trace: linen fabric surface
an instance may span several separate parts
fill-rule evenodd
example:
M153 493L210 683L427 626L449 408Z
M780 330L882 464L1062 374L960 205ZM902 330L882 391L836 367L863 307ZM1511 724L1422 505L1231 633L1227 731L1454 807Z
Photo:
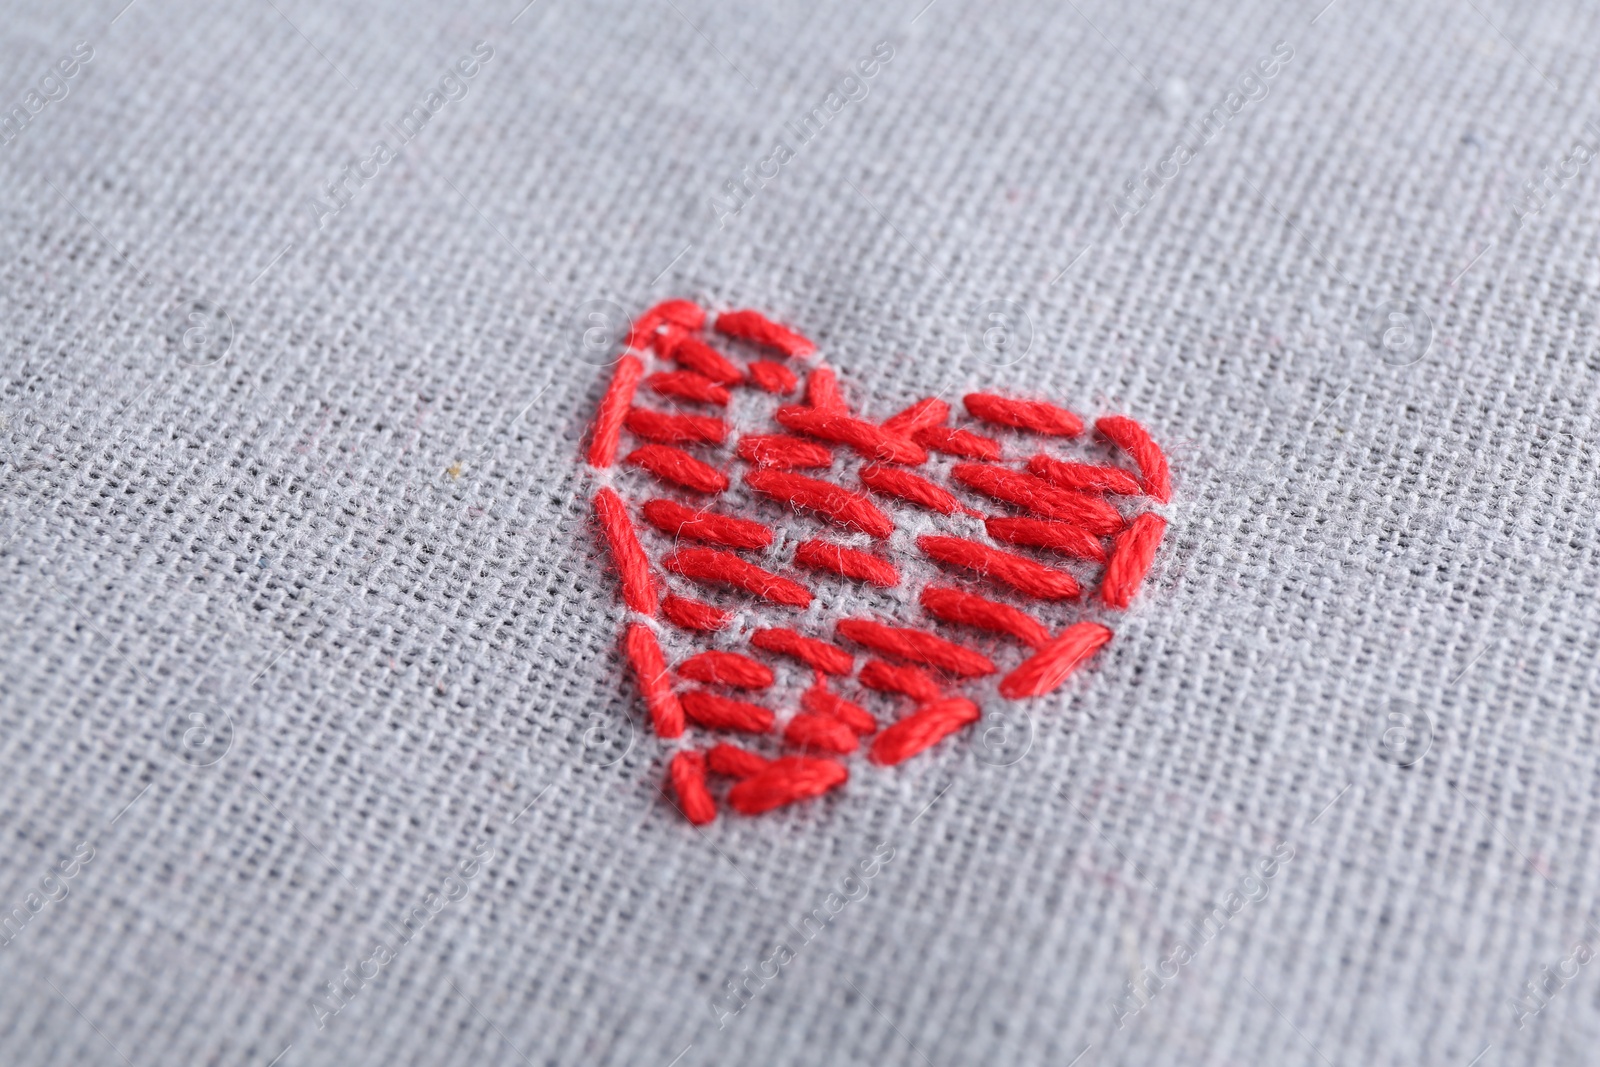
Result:
M464 3L18 3L0 27L0 628L0 925L0 1061L9 1064L1185 1064L1589 1064L1600 1033L1596 931L1597 377L1596 11L1574 2L1007 4ZM667 297L762 311L816 339L856 408L878 419L924 396L988 389L1139 418L1172 458L1175 493L1157 566L1108 647L1057 693L1020 706L1026 753L996 761L972 730L891 771L854 759L849 784L822 801L693 829L659 792L671 748L651 734L619 648L625 613L589 508L582 437L609 374L605 329ZM819 580L837 614L855 595Z

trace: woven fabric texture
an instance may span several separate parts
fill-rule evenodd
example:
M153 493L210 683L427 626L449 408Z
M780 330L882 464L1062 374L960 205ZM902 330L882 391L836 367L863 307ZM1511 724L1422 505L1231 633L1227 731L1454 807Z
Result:
M1479 0L1010 4L489 3L15 3L0 38L0 1063L36 1065L931 1064L1589 1064L1600 1032L1597 675L1597 295L1600 17L1592 5ZM1175 490L1161 556L1111 644L1061 690L1024 706L1022 758L989 760L972 731L810 804L691 828L658 792L671 750L652 736L619 647L626 616L588 506L581 438L608 376L605 328L671 296L770 313L819 342L852 404L881 417L925 396L984 388L1139 418L1172 457Z

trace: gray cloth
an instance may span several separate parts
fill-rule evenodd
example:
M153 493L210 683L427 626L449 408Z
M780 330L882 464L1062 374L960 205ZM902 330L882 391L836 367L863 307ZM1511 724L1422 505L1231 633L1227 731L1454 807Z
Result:
M0 1062L11 1064L1313 1064L1590 1064L1599 1030L1596 931L1596 373L1595 13L1581 5L1303 3L792 5L782 12L713 2L326 6L113 0L90 10L22 0L0 28L0 322L1 826ZM607 372L582 345L585 313L677 296L767 311L815 337L868 412L980 384L1138 416L1172 454L1177 487L1161 561L1114 641L1080 678L1027 709L1032 747L1011 763L968 734L891 772L865 765L828 801L695 831L658 794L667 749L647 732L617 645L623 612L589 517L578 449ZM1011 345L984 348L996 313Z

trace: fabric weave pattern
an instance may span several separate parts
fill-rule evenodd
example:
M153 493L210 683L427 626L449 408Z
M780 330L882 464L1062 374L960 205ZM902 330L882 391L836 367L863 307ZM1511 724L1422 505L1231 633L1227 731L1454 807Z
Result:
M1597 810L1596 305L1600 212L1593 176L1597 13L1579 4L1150 3L743 6L727 3L212 5L166 0L76 8L19 0L0 30L0 808L1 1062L24 1064L962 1064L1588 1064L1600 1023L1589 960L1600 864L1588 841ZM992 389L1138 417L1172 458L1171 523L1156 567L1094 666L1028 709L1031 745L1007 766L965 741L851 782L839 799L693 829L659 798L666 754L647 734L617 646L624 613L583 492L582 438L608 374L584 333L670 296L771 312L821 345L855 403L886 414L922 397Z

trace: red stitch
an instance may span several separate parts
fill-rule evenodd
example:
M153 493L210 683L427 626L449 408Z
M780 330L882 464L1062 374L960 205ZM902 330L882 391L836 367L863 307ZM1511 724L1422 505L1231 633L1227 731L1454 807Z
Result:
M657 595L651 578L648 560L640 544L621 497L611 488L602 488L596 492L593 503L620 578L624 601L630 609L644 615L653 615L657 608Z
M1145 513L1136 517L1125 531L1116 536L1102 582L1101 597L1107 605L1116 608L1127 608L1140 586L1154 558L1166 528L1166 521L1153 513Z
M668 332L659 336L656 341L656 348L659 354L678 363L685 368L700 374L717 384L726 386L738 384L744 380L744 373L723 355L698 338L686 333Z
M945 421L950 411L950 405L939 398L926 398L882 421L882 427L900 435L912 436L926 429L937 427Z
M767 733L773 731L774 715L764 707L701 690L693 690L682 695L681 702L684 713L697 724L710 729L724 729L752 733Z
M729 404L730 394L726 388L697 373L690 371L655 372L645 379L645 383L658 395L722 406Z
M874 732L879 728L876 719L869 713L857 705L840 697L828 689L823 676L819 673L814 684L802 694L802 706L810 713L829 716L842 722L856 734L864 736Z
M1002 457L1002 448L999 442L963 429L953 429L945 427L929 427L914 434L914 440L928 450L961 457L994 461Z
M1145 493L1161 503L1169 503L1171 493L1169 469L1165 455L1142 425L1130 418L1122 416L1106 416L1097 420L1095 428L1133 458L1141 473Z
M729 790L728 801L738 811L747 815L759 814L784 805L821 795L847 781L849 771L841 764L831 759L787 756L772 761L766 769L738 783Z
M798 386L798 377L784 365L766 360L759 360L751 363L748 368L748 373L757 386L769 394L787 395Z
M965 568L979 575L1004 584L1032 597L1050 600L1069 599L1078 596L1079 586L1071 574L1041 565L1025 558L965 539L956 537L928 535L917 539L918 547L930 557L943 563Z
M619 441L622 422L630 406L639 381L643 374L643 363L632 354L625 354L618 361L611 380L596 412L588 458L589 466L600 469L609 468L614 460Z
M868 757L870 761L881 766L893 766L923 751L952 733L980 718L979 706L966 698L954 697L924 705L884 730L875 740Z
M1069 627L1004 678L998 688L1002 695L1013 700L1039 696L1053 691L1087 658L1111 639L1113 631L1097 623L1081 622Z
M691 330L698 330L703 327L707 312L692 301L679 298L660 302L646 312L646 318L657 316L660 321Z
M923 590L919 600L928 611L943 620L1010 635L1035 648L1041 647L1049 642L1050 636L1043 624L1020 610L954 588L930 586Z
M794 556L795 564L811 569L827 571L889 589L898 584L901 575L892 564L868 553L818 540L809 540L797 545Z
M663 360L671 358L671 352L678 342L690 335L688 331L669 325L663 325L649 337L651 349ZM716 375L709 375L715 381L719 380ZM735 384L726 382L719 382L719 384Z
M867 459L916 465L927 461L927 451L908 438L894 433L872 423L832 410L791 406L778 409L773 416L779 424L792 431L846 445Z
M785 503L793 508L811 510L842 524L856 528L876 538L886 538L894 529L893 523L867 499L831 483L798 475L764 469L748 472L743 479L752 489Z
M714 821L716 814L715 804L706 786L706 758L702 753L694 751L681 751L672 758L669 770L669 778L680 809L687 819L695 825L704 825Z
M625 426L636 435L647 440L670 444L693 444L700 443L721 444L725 438L726 427L722 420L713 417L689 414L673 415L636 407L627 412Z
M686 630L717 631L726 627L732 620L731 614L694 599L670 594L661 601L661 612L669 621Z
M821 444L782 434L750 435L740 438L737 449L739 457L755 465L780 469L809 468L825 468L831 465L833 458L832 452Z
M665 662L654 634L648 626L637 622L630 625L625 640L625 651L633 668L657 734L664 738L675 738L682 735L684 728L684 711L678 698L673 692L668 682Z
M961 677L979 676L994 673L996 669L990 660L977 652L923 631L907 628L892 627L864 619L839 620L836 630L846 638L883 654L936 667Z
M950 472L958 481L988 496L1023 508L1041 517L1069 521L1093 533L1112 534L1122 530L1123 521L1117 510L1102 498L1055 488L1036 476L1001 467L981 464L956 464Z
M836 376L832 370L824 367L818 367L810 372L807 379L805 395L806 404L818 410L845 412L847 407L839 390Z
M643 352L656 334L659 327L665 324L688 330L700 330L704 323L705 311L691 301L678 299L665 301L652 307L637 319L627 341L627 347Z
M647 470L658 478L702 493L718 493L726 489L729 483L727 477L713 467L674 447L652 444L636 449L626 457L626 461Z
M964 396L964 404L969 413L980 420L1052 436L1076 436L1082 433L1083 423L1075 414L1046 402L1011 399L992 394L973 393Z
M643 504L642 513L646 521L656 528L677 538L741 549L762 549L773 542L773 532L763 524L747 519L698 510L664 499L656 499Z
M848 652L826 641L805 636L793 630L776 628L757 630L750 635L750 644L760 650L791 657L805 663L818 671L839 675L848 675L854 667L854 659Z
M704 583L728 585L774 603L803 608L810 605L812 595L804 586L766 571L728 552L718 549L694 548L679 548L661 561L664 568L687 578Z
M680 298L666 300L655 305L646 312L644 318L648 321L657 321L674 325L689 330L698 330L703 327L706 316L706 311L690 300Z
M948 515L966 510L957 498L931 481L906 471L867 464L858 471L861 482L871 490L901 499L937 513Z
M784 326L775 323L753 310L726 311L716 316L715 329L720 333L771 348L791 357L803 357L811 355L816 349L815 343Z
M707 762L710 770L718 774L738 778L746 778L758 773L767 767L770 763L768 759L745 749L724 743L718 743L710 749L707 755Z
M1041 454L1032 457L1026 466L1029 471L1061 489L1111 493L1121 495L1137 495L1142 492L1139 482L1132 474L1121 468L1060 461Z
M1100 540L1086 530L1068 523L1026 518L992 517L985 520L986 529L990 537L1000 542L1050 549L1062 554L1095 562L1104 562L1108 556Z
M793 747L842 754L855 751L858 746L857 735L841 721L831 717L809 713L800 713L791 718L784 731L784 742Z
M720 650L708 650L692 656L677 667L675 672L682 678L705 683L720 684L742 689L764 689L773 685L775 678L770 668L739 653Z
M862 669L858 677L861 684L878 691L904 693L923 703L940 698L940 687L928 673L914 666L894 666L879 660L870 660Z

